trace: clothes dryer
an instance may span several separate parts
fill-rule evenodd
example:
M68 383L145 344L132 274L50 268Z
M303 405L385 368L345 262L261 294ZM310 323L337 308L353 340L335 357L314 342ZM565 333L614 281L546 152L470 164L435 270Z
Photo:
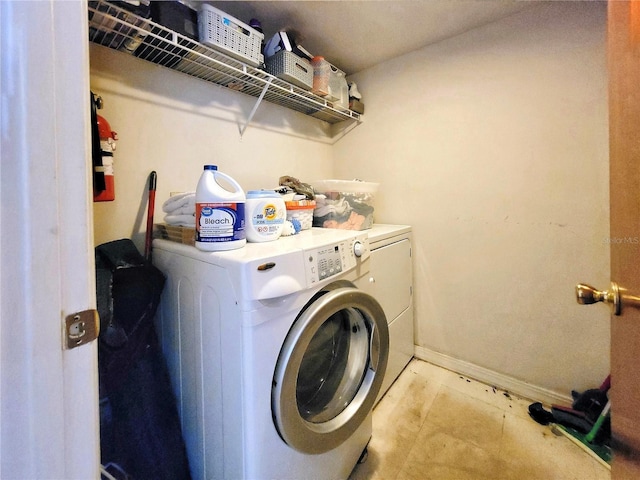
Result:
M383 307L389 325L389 360L382 387L378 395L378 401L397 378L412 358L414 354L414 323L412 267L412 231L410 226L400 225L374 224L368 232L371 252L369 276L358 281L359 286L377 299Z
M154 241L154 263L168 278L155 321L177 400L190 467L194 479L229 478L265 479L280 478L347 478L368 444L372 432L371 411L384 377L388 356L388 326L382 307L372 296L355 287L354 281L368 276L370 252L367 233L314 228L273 242L249 244L241 249L222 252L202 252L190 246L159 240Z

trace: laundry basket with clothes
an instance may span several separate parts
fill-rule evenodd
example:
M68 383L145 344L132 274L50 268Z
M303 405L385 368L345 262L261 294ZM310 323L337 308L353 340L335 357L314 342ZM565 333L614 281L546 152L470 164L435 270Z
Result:
M316 206L313 213L313 226L317 227L356 230L363 230L371 228L374 222L374 197L379 185L378 183L366 182L355 180L351 181L341 180L324 180L312 183L316 195Z

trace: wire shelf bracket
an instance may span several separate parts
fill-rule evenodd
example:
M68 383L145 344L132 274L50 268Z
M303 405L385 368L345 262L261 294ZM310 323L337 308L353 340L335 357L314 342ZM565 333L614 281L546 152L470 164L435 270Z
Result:
M271 79L268 79L263 88L261 93L258 98L247 119L244 125L240 129L240 137L242 138L246 129L252 120L268 89L271 84Z

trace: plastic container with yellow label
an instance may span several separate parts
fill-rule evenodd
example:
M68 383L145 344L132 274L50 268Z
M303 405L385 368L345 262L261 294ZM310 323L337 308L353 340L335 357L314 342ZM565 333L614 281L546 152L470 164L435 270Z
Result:
M282 231L286 217L286 212L285 203L282 197L278 193L273 190L252 190L247 193L246 206L245 210L246 216L245 227L246 225L246 237L249 242L264 242L276 240L281 236Z

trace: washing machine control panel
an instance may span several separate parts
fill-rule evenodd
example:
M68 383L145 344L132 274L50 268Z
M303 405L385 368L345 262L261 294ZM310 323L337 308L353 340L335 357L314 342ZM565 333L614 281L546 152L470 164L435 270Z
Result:
M367 234L362 234L355 237L305 251L308 284L312 285L354 268L361 262L368 258L370 253L368 238Z

